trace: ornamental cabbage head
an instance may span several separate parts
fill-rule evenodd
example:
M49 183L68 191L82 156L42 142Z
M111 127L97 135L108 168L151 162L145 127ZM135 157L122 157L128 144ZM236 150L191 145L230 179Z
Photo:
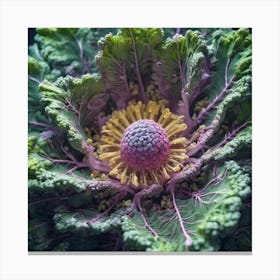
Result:
M29 49L29 128L28 151L29 199L29 251L146 251L169 252L192 251L251 251L251 83L252 37L250 29L184 29L136 28L108 29L42 28L36 30L35 42Z

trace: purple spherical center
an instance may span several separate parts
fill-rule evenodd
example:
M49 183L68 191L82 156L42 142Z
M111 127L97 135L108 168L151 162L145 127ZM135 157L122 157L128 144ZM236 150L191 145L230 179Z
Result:
M143 119L135 122L128 126L124 132L121 142L121 159L130 167L134 169L139 170L155 169L160 167L168 157L170 152L170 145L169 140L166 133L161 125L152 120Z

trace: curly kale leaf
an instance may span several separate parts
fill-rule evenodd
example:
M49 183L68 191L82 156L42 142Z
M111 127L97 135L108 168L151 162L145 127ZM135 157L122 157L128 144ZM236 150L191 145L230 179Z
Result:
M200 133L200 137L195 146L189 154L191 156L204 149L211 147L208 152L212 151L212 147L221 147L234 138L240 130L244 128L250 123L252 114L251 103L252 80L251 75L251 35L248 29L241 29L241 30L224 33L220 30L212 33L213 39L208 47L214 71L211 78L211 82L208 86L202 93L199 100L192 109L192 120L190 120L188 129L185 134L188 137L193 138L195 134ZM183 106L185 113L190 111L187 106ZM207 161L207 152L202 159ZM250 157L250 152L246 154ZM243 69L246 64L246 70Z
M77 28L38 28L35 38L36 43L29 47L28 65L29 83L28 82L29 90L29 112L35 113L35 111L41 110L40 98L39 96L38 85L45 80L52 82L56 80L60 76L64 76L68 74L75 76L96 71L95 57L98 47L97 42L99 37L113 29L99 29ZM30 120L42 121L40 119L32 116Z
M252 137L251 118L251 70L252 54L250 29L193 29L125 28L118 30L79 28L37 28L36 43L29 50L29 137L28 141L29 209L29 250L69 251L73 250L112 251L147 251L174 252L186 251L251 250L251 195L250 166ZM132 100L145 102L149 99L157 101L163 98L167 99L173 112L184 116L188 127L184 135L193 146L187 151L189 159L182 171L173 176L167 184L147 191L132 190L98 173L108 171L108 166L98 160L96 150L103 125L115 109L122 109Z
M250 98L251 94L251 51L252 37L248 29L239 29L239 30L226 33L216 31L218 32L212 34L213 39L208 47L212 62L213 62L213 68L211 80L211 83L203 93L209 100L209 104L200 112L195 121L195 123L200 123L207 117L207 124L212 120L211 115L216 119L219 118L219 122L223 121L223 116L219 111L220 107L218 107L217 115L215 115L215 108L221 101L229 103L233 97L227 97L227 95L235 94L239 93L241 95L239 99L234 95L234 101L242 104L246 100L247 106L251 102ZM250 116L250 108L247 108L247 116ZM226 108L222 108L224 113ZM231 104L230 106L234 107L235 105Z
M149 225L149 228L144 224L139 214L127 218L124 236L124 243L128 242L129 246L133 249L141 248L150 251L184 251L188 250L195 251L216 251L221 249L221 239L231 236L232 232L238 229L239 222L243 208L242 202L249 198L251 193L250 181L250 177L235 161L230 161L225 163L225 168L219 168L214 171L220 173L214 177L209 175L214 172L211 169L205 185L201 185L201 182L195 183L191 182L183 187L183 192L189 193L190 197L187 199L177 199L172 202L172 197L165 197L161 205L167 207L167 209L159 209L146 212L146 220ZM186 236L184 230L191 239L191 244L186 244ZM178 210L177 214L174 207ZM146 230L143 234L145 225ZM153 228L153 232L149 229Z
M232 158L236 156L245 158L249 158L251 155L252 135L252 128L249 126L237 134L235 138L227 143L223 147L219 149L215 149L215 155L214 160L219 160L228 158Z
M40 102L40 96L38 87L39 83L45 79L54 80L58 77L58 73L55 71L51 71L49 65L44 61L39 58L37 59L29 55L28 60L28 80L29 78L28 85L28 118L29 122L44 123L49 123L44 112L44 108Z
M185 35L175 34L172 38L168 38L166 41L155 55L154 72L153 77L162 97L169 100L171 109L183 114L187 119L190 110L189 105L201 92L209 82L210 72L210 61L206 43L199 31L188 30ZM177 108L177 104L181 96L183 103ZM188 94L188 100L186 100L187 96Z
M161 29L150 28L146 29L140 28L123 28L116 35L110 34L106 35L104 38L100 39L99 44L102 50L97 54L97 63L105 83L105 89L114 101L118 108L124 108L129 100L131 100L135 95L139 95L139 99L146 102L146 89L150 83L152 71L153 52L161 45L163 38L163 33ZM133 84L137 84L134 89Z
M39 88L42 96L41 100L45 107L45 111L48 116L53 120L57 127L67 135L67 138L72 147L80 152L82 150L83 142L86 141L86 137L84 131L80 126L79 121L79 109L81 108L75 107L74 101L72 101L73 95L71 92L56 85L62 83L66 80L64 79L59 79L56 84L52 84L47 81L40 84Z
M86 210L80 209L79 212L63 212L55 215L55 221L57 229L61 233L66 232L76 234L83 232L90 236L94 236L98 237L99 234L107 232L113 233L121 237L122 248L132 251L184 251L188 250L195 251L214 251L223 249L226 245L225 240L231 239L231 244L238 241L232 238L232 231L241 234L249 234L248 223L249 215L245 220L241 214L244 212L244 201L249 201L251 192L250 181L250 176L245 172L243 168L233 161L230 161L225 164L225 168L218 168L214 170L209 170L207 178L202 178L196 182L185 183L180 191L182 196L183 192L191 194L188 199L177 199L173 202L171 196L167 194L161 200L161 208L148 210L143 213L130 209L126 215L123 209L115 211L109 216L104 216L97 210L92 210L88 208ZM187 231L192 240L192 244L187 247L185 237L182 231L182 226ZM239 250L250 250L249 243L245 244L238 244ZM141 203L153 205L153 199L149 199ZM175 211L174 205L178 208L179 214ZM113 203L111 202L106 206L107 208ZM246 240L251 240L248 235ZM146 215L144 220L142 215Z
M51 66L53 68L59 69L63 75L79 76L86 73L90 73L96 71L95 58L98 46L97 45L97 41L105 32L105 34L112 29L101 29L79 28L37 28L37 35L35 36L35 40L40 47L42 56Z

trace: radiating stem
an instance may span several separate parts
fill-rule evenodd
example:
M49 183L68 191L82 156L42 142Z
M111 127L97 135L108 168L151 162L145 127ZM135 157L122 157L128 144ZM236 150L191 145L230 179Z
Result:
M173 205L178 217L179 223L186 240L186 245L187 247L191 246L192 242L192 240L190 236L187 232L184 225L184 222L181 215L176 202L174 192L175 192L173 187L171 190L171 194L173 202Z
M107 215L117 204L120 201L115 201L109 208L97 216L93 218L86 222L89 223L93 223Z
M194 121L192 125L190 126L186 132L186 135L183 136L187 136L191 135L196 128L196 127L200 125L207 116L209 112L215 108L222 100L230 88L234 81L234 77L235 79L234 75L229 82L230 83L226 84L224 88L216 97L206 108L202 109L198 116L197 117Z
M231 60L229 57L227 60L225 72L225 83L227 86L228 82L228 77L229 67Z
M182 67L180 54L179 53L179 45L177 42L177 51L178 57L177 55L179 69L180 71L181 80L182 88L181 87L182 91L183 91L186 84L185 72L184 71Z
M93 170L102 171L100 172L108 173L110 170L108 165L107 164L96 159L94 155L94 147L93 147L85 142L84 141L83 146L87 153L89 165L89 167Z
M156 238L160 237L159 236L157 232L150 226L146 218L142 208L141 205L141 201L138 206L139 210L140 210L141 216L144 222L146 228L148 228L152 233L155 237Z
M124 197L124 193L120 193L115 196L115 200L108 209L103 212L95 217L86 221L86 223L93 223L97 221L101 218L102 218L108 214L122 199Z
M184 115L184 120L188 127L192 125L193 121L190 116L190 105L188 93L183 90L182 91L181 95L182 99L182 104L179 105L179 110L181 105L182 107L183 112L180 112L179 113Z
M145 95L145 91L142 79L138 62L136 47L134 38L132 33L131 30L129 30L132 41L134 52L134 56L136 69L136 73L137 79L139 83L141 98L144 104L145 102L146 104L147 99Z
M140 211L141 216L144 222L146 228L150 230L155 237L156 238L158 238L159 235L158 234L149 224L146 218L143 210L141 205L141 201L142 197L143 197L154 191L154 190L158 188L158 185L152 185L147 188L144 189L138 193L134 196L134 202L136 206Z
M240 126L235 129L227 135L226 136L223 141L219 144L217 145L219 146L215 147L215 150L221 147L231 140L238 134L239 131L243 129L247 125L248 121L247 121Z

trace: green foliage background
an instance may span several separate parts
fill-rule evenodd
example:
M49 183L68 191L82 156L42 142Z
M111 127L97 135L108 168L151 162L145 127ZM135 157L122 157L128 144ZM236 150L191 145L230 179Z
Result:
M28 121L28 193L29 207L28 243L30 251L138 251L161 252L204 251L251 251L251 147L252 143L251 114L251 34L249 29L206 29L180 28L181 36L174 35L176 30L171 28L161 29L157 28L147 29L140 28L122 29L72 28L37 28L33 44L29 47L28 64ZM181 89L187 90L193 100L192 113L198 115L195 105L207 97L209 106L214 104L205 118L201 118L201 124L214 125L209 137L205 141L209 149L198 157L202 166L194 173L182 172L176 180L176 201L185 226L193 238L192 246L187 247L178 218L175 214L171 195L166 189L158 189L142 197L143 214L138 210L130 193L120 194L111 183L90 177L90 170L81 168L69 173L72 167L66 154L71 154L80 166L88 160L84 153L84 145L89 139L84 127L90 128L93 134L98 134L96 115L108 116L116 108L121 108L131 100L133 91L140 95L145 95L151 85L169 98L171 109L181 98ZM229 77L235 76L234 82L225 96L215 103L215 99L225 86L225 69ZM211 84L203 84L203 69L209 62L211 66ZM105 105L96 108L93 114L87 104L102 104L101 100L106 100ZM184 192L195 194L200 191L202 202L195 195L186 199ZM157 236L145 224L143 212L146 220ZM213 180L207 189L202 188ZM137 67L142 76L140 81ZM137 53L138 67L135 59ZM76 112L78 107L80 116Z

